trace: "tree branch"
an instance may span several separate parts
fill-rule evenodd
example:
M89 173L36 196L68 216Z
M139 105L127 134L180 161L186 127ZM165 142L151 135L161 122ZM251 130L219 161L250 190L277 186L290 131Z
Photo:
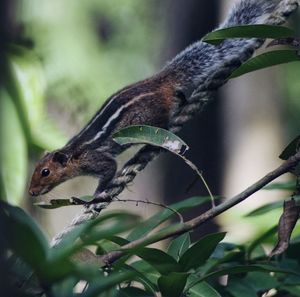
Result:
M107 264L111 264L123 256L126 252L126 250L139 247L148 245L171 237L178 236L186 232L191 231L195 229L207 221L215 217L243 201L272 181L284 174L290 171L299 163L300 159L300 151L298 153L291 157L277 168L269 173L239 194L224 202L217 206L210 209L199 216L183 224L176 225L172 228L168 227L161 230L154 234L150 234L123 246L117 251L112 251L101 257L102 262Z

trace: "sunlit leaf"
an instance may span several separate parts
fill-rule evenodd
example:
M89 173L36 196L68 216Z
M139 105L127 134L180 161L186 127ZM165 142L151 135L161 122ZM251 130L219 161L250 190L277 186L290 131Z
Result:
M270 25L258 24L251 25L244 25L231 27L217 30L207 34L203 39L203 41L212 44L218 44L228 38L264 38L262 39L269 38L278 38L289 37L294 35L294 31L287 27Z
M45 149L53 149L61 146L65 143L65 139L61 133L46 116L45 96L45 87L46 87L43 70L42 69L41 64L33 52L28 50L23 47L13 45L9 47L9 52L7 56L11 80L9 83L10 91L15 97L15 103L19 105L22 118L24 121L24 127L28 128L31 139L36 145Z
M254 57L243 64L236 70L231 74L230 78L235 78L242 75L255 71L273 66L277 65L291 62L300 61L300 57L298 53L298 51L292 50L278 50L274 51L270 51Z
M115 141L121 145L131 144L135 143L139 144L143 143L145 144L149 144L161 147L174 153L182 155L189 149L188 145L181 139L176 135L167 130L160 128L153 127L145 125L135 125L137 126L132 126L124 128L119 131L113 135Z
M20 204L21 200L24 196L25 185L27 173L27 145L25 136L19 116L18 112L12 99L6 90L2 88L0 91L0 123L1 147L0 152L1 174L1 182L3 185L3 189L1 190L5 196L0 198L1 199L6 198L11 204Z

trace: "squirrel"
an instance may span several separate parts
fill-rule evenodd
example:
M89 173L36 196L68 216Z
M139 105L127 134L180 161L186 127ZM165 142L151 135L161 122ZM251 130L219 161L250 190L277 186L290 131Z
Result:
M236 64L237 69L243 62L251 57L257 47L257 39L228 39L217 45L212 45L199 41L189 46L168 63L161 71L149 78L128 86L112 95L81 131L76 135L62 148L46 154L38 163L33 173L29 190L29 195L36 196L45 194L61 183L77 176L87 175L99 178L99 184L94 195L101 192L116 173L117 168L116 157L129 146L120 146L113 140L112 135L122 128L132 125L149 125L167 129L173 114L183 107L194 90L219 68L226 64L232 55L237 55L241 58ZM267 18L274 12L282 0L241 0L234 7L226 20L218 29L241 25L254 24L263 24Z

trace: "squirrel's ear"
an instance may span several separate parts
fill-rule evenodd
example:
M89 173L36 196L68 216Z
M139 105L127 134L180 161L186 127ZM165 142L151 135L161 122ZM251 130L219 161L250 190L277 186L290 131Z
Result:
M66 166L68 160L68 156L65 154L61 152L57 151L58 152L55 152L52 158L53 161L56 162L60 163L62 166Z

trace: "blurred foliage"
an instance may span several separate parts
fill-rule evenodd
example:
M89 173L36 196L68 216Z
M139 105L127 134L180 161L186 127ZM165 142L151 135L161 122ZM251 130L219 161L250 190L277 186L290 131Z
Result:
M169 227L157 227L176 215L172 210L168 209L159 212L140 224L139 218L132 214L121 212L105 213L92 221L77 227L70 233L54 248L50 248L46 238L32 218L21 209L1 202L0 213L0 241L5 250L1 267L5 272L0 287L1 296L80 296L89 297L104 296L108 297L123 296L156 296L159 292L165 297L193 296L220 297L260 296L272 290L272 296L299 296L300 277L299 238L295 236L285 254L271 261L268 257L265 247L274 245L276 230L275 226L262 236L253 239L248 243L238 245L224 241L225 233L212 233L192 243L189 231L172 240L169 246L164 250L140 246L130 249L126 249L123 257L111 265L104 264L101 256L106 253L117 250L125 244L155 230L156 236ZM169 207L182 212L209 200L200 197L193 197ZM85 247L96 247L96 253L89 251ZM220 276L227 276L227 282L220 282ZM130 231L127 237L121 234ZM172 228L181 226L173 224Z
M48 97L62 108L67 108L68 112L76 113L76 120L83 124L101 105L106 98L117 90L129 83L146 77L154 73L154 64L158 59L158 41L162 34L156 29L159 24L154 16L155 1L137 1L133 0L121 1L116 0L88 1L57 0L51 1L26 0L22 2L21 18L25 27L25 36L32 39L36 53L41 57L48 86Z
M45 94L45 83L43 79L43 74L40 63L29 51L22 47L10 46L6 53L5 77L4 86L0 89L1 113L1 140L5 145L1 146L0 156L1 164L0 170L1 174L1 183L3 187L3 197L12 203L19 204L24 194L27 177L28 163L28 148L34 148L38 151L42 151L46 149L53 149L63 144L66 140L50 120L46 117Z

